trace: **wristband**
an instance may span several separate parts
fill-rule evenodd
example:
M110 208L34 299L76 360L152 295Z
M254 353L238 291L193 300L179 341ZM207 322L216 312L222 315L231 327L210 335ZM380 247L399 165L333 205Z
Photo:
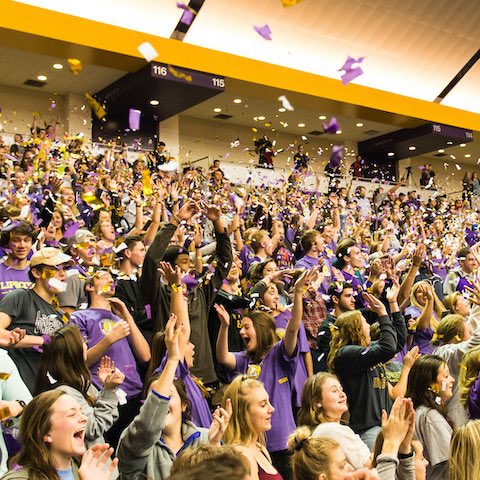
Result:
M398 459L401 460L410 458L414 457L414 452L415 451L411 450L410 453L406 454L398 453Z
M22 414L26 406L26 403L22 400L14 400L18 403L19 403L22 408L22 411L15 417L13 418L19 418Z
M170 285L171 289L176 293L178 292L181 287L181 285L174 283Z

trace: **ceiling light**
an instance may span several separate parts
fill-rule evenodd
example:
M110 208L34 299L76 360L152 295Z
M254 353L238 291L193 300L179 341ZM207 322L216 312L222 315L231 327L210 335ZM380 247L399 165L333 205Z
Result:
M47 76L43 75L38 75L37 78L39 81L45 81L47 80Z
M258 120L262 121L266 119L265 118L264 116L258 116L258 118L257 116Z
M278 110L278 111L283 113L284 112L287 110L283 107L280 107Z
M339 134L337 135L342 134L342 129L341 131L340 129L336 131L336 134Z
M242 100L238 98L237 98L232 101L236 104L238 104L242 103Z
M159 105L159 101L154 99L149 101L150 105L155 106Z
M440 149L439 148L438 153L444 153L444 149Z
M394 156L394 152L389 152L387 155L390 157Z
M412 151L416 150L416 146L409 146L409 150Z
M305 127L305 123L298 123L298 127L302 128Z
M471 156L471 154L465 154L465 158L470 158Z
M57 70L59 70L63 69L63 65L59 63L55 63L54 65L53 63L53 68Z
M355 124L357 125L355 126L359 127L363 127L365 125L363 123L359 122Z
M448 140L447 145L453 145L453 142L449 141Z
M212 110L217 113L218 113L222 111L222 109L218 107L217 107Z
M462 147L466 147L466 144L464 143L462 143L458 146Z
M320 121L321 120L325 120L327 117L324 115L320 115L322 116L319 116Z

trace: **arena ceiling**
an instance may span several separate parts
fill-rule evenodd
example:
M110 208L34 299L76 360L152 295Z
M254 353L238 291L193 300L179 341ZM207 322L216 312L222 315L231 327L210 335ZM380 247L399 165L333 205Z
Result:
M346 0L342 1L304 0L290 7L282 7L282 0L244 0L240 2L219 0L191 0L188 5L198 13L190 26L179 35L179 28L182 12L173 0L137 0L134 5L129 0L104 0L93 5L55 0L28 1L19 2L166 38L177 38L186 43L337 79L342 75L338 70L348 56L365 58L361 64L364 73L352 83L441 104L480 114L480 67L476 59L480 48L479 10L474 2L464 0L448 1ZM233 118L216 120L254 126L261 116L273 126L298 135L321 130L321 116L338 115L342 123L342 138L359 141L398 129L418 126L423 120L397 115L384 115L338 102L264 87L252 88L248 82L230 79L225 92L188 110L184 114L198 118L213 119L216 115L213 108L219 108ZM128 72L136 71L142 64L140 59L117 55L113 61L111 56L99 54L84 62L86 75L71 78L66 70L52 74L50 88L52 92L79 92L99 90ZM52 62L56 57L50 56L47 61L31 44L23 53L10 44L0 50L0 84L10 85L21 84L28 76L37 75L43 61ZM446 153L455 155L461 162L475 164L480 157L480 145L476 141L468 145L468 154L463 147L450 147ZM286 93L296 109L292 112L278 112L277 93ZM272 41L265 40L252 27L266 24L270 26ZM62 56L73 56L71 49L83 49L77 46L63 49ZM233 104L234 98L242 98L242 104ZM434 160L437 151L429 155ZM288 128L280 124L288 121Z

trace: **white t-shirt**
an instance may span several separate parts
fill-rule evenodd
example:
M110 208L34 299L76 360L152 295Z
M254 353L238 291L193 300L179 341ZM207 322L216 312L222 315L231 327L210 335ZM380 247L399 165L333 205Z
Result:
M370 451L368 447L361 439L359 435L355 433L349 426L344 425L334 422L321 423L316 427L312 434L313 437L325 437L330 438L338 442L349 463L353 466L355 470L363 468L370 457Z

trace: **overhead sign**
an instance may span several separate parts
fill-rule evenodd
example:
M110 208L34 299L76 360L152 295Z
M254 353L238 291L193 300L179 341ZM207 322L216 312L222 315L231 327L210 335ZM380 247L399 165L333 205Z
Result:
M225 78L222 76L214 75L206 73L170 65L156 62L151 62L151 76L155 78L159 78L172 81L215 89L223 92L225 88Z

